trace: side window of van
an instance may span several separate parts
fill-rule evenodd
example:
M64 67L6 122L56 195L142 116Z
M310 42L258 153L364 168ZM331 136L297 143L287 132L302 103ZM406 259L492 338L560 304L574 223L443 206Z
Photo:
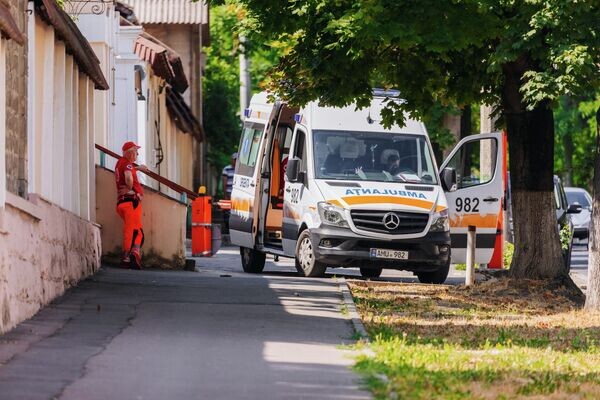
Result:
M486 184L492 180L495 172L495 166L497 146L496 140L492 138L476 140L465 143L460 148L453 156L447 166L455 169L457 176L457 180L458 188L463 188Z
M306 157L306 135L304 131L298 129L296 137L296 140L294 144L294 152L293 156L301 160L300 165L300 171L306 171L306 164L307 166Z
M236 173L245 176L253 176L254 171L257 161L261 137L264 130L264 125L262 124L249 122L244 124L239 150L239 154L236 166Z

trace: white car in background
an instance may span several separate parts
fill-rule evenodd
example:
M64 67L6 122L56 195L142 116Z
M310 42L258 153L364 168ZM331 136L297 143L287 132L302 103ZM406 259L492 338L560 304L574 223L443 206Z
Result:
M574 227L574 238L581 240L584 239L589 239L589 231L591 219L592 201L590 194L585 189L573 187L565 187L565 191L569 205L578 204L582 206L582 210L581 213L572 215L572 220Z

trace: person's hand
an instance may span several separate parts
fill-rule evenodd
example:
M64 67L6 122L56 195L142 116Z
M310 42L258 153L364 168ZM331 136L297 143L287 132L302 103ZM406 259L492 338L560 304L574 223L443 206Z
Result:
M120 186L118 190L118 195L121 196L129 194L134 194L134 191L130 189L125 186Z
M137 169L143 172L145 172L149 170L147 166L143 164L142 164L138 166L137 165Z

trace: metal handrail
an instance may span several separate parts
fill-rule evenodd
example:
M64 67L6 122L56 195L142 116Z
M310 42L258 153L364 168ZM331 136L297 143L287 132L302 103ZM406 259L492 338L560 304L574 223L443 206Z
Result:
M143 173L154 179L168 187L181 194L185 194L189 199L194 200L200 195L182 186L159 175L152 171L148 170L137 170ZM117 160L121 158L121 156L102 146L95 144L95 148L106 154L111 156ZM135 167L138 165L134 163Z

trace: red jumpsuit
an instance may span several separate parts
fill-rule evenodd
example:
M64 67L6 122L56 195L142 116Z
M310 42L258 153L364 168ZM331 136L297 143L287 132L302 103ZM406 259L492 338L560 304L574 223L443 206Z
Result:
M141 219L142 212L141 201L143 190L138 180L135 165L122 156L118 161L115 167L115 173L117 192L121 189L127 188L125 177L125 171L130 171L133 178L133 188L131 192L123 195L118 195L117 208L117 212L124 222L123 229L123 238L122 247L125 260L128 256L133 257L131 260L133 266L141 268L141 248L144 238Z

